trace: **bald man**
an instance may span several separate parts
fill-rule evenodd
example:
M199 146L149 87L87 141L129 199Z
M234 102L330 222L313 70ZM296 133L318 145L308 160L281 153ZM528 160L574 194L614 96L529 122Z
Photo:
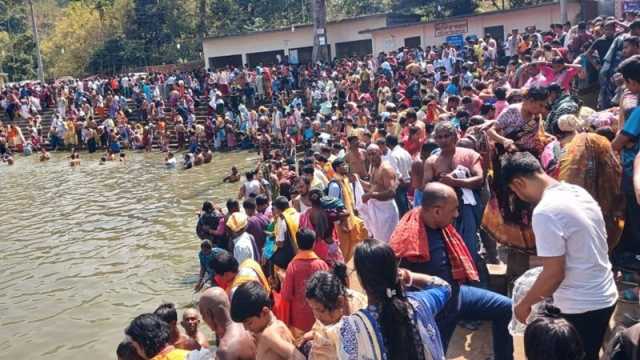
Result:
M199 344L201 348L208 348L208 343L207 339L203 333L199 330L200 318L199 314L197 310L193 308L187 308L183 313L182 320L181 324L186 334L190 339Z
M251 334L244 329L243 325L233 322L230 315L230 304L228 295L221 287L213 287L206 290L201 296L199 302L199 310L203 320L216 335L217 341L217 350L214 354L208 349L190 353L186 360L242 360L255 359L256 355L256 344Z
M459 215L453 223L472 255L476 266L485 266L480 258L479 251L478 231L480 226L484 209L480 201L479 191L485 182L483 169L480 154L473 150L457 146L458 140L457 128L449 121L437 123L432 134L441 151L428 157L424 163L423 183L439 182L457 189L462 195L459 204ZM480 272L486 275L486 268L481 268Z
M389 162L383 160L383 154L381 148L375 144L370 144L367 148L367 157L371 166L369 178L369 182L361 181L366 193L362 197L362 206L358 209L365 223L365 226L375 239L388 242L391 235L399 219L399 212L394 199L398 181L396 171Z
M412 271L439 277L451 284L452 296L446 306L438 315L437 322L445 350L459 320L475 320L492 321L494 355L497 360L513 360L513 342L507 326L511 318L512 299L484 289L465 285L471 281L478 281L478 276L467 248L460 236L452 225L458 214L458 200L455 190L450 186L437 182L430 182L423 189L422 207L411 211L404 217L419 216L424 226L416 227L417 232L426 230L428 255L418 260L401 258L401 266ZM396 251L394 244L413 241L421 235L408 231L399 232L401 236L392 235L391 247ZM397 227L406 226L402 221Z

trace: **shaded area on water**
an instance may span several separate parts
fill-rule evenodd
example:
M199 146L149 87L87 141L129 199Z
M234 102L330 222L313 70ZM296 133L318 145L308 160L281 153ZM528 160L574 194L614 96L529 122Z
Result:
M2 266L0 273L0 345L6 358L21 358L25 356L52 359L114 358L116 345L123 338L123 329L136 314L153 311L162 301L173 301L179 309L190 305L194 299L192 288L197 279L199 240L195 234L196 213L204 200L211 200L223 206L227 198L236 196L239 184L223 184L222 180L234 164L240 171L255 167L256 153L238 152L215 155L212 163L188 170L166 170L161 153L128 153L128 163L110 162L105 165L98 165L99 155L81 154L82 165L78 168L69 168L67 154L54 154L51 161L41 164L36 157L19 157L14 167L0 166L0 262Z

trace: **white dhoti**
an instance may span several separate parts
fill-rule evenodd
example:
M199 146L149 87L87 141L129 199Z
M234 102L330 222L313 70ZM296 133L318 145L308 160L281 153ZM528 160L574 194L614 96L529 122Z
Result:
M374 238L381 241L388 242L393 232L399 221L399 212L394 200L381 201L373 199L370 199L367 203L363 203L358 209L360 215L363 220L368 231Z

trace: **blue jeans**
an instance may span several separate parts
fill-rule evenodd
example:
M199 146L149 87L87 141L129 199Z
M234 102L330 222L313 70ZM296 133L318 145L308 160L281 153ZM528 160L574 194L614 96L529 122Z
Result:
M423 195L423 194L422 190L418 189L415 189L414 192L414 198L413 207L420 207L422 203Z
M50 150L56 150L64 146L64 144L63 140L59 137L55 135L51 135L50 140L50 145L49 143Z
M454 224L456 229L463 239L472 257L480 276L479 287L486 288L488 285L488 270L485 261L481 257L479 253L480 249L480 240L478 236L478 231L480 226L482 213L484 209L480 202L480 197L474 193L478 205L474 206L464 204L460 201L459 211L459 215Z
M492 321L492 326L493 348L495 360L513 360L513 340L508 331L508 325L512 316L512 303L511 299L494 292L480 288L463 285L458 288L454 288L452 297L444 308L438 315L436 320L440 331L445 352L457 324L461 320L473 320Z

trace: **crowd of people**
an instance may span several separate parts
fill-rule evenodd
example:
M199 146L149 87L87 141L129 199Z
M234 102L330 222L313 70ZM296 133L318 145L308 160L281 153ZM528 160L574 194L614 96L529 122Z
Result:
M446 44L336 60L328 64L294 65L282 59L275 65L212 70L198 74L156 74L4 89L2 102L7 114L6 128L0 129L0 154L8 163L11 153L44 144L37 114L40 107L55 107L56 115L48 134L49 148L104 149L112 156L125 148L149 150L154 142L167 154L167 166L176 166L171 144L185 150L185 169L211 160L212 151L256 147L262 157L255 168L245 174L236 199L228 199L225 209L206 200L195 228L201 242L199 278L194 290L201 292L198 308L185 310L179 330L175 305L165 304L132 320L117 351L119 359L444 359L457 324L473 327L475 321L491 321L493 359L514 359L514 345L507 326L513 318L526 325L524 348L528 359L597 360L602 349L607 359L637 359L640 324L616 333L605 347L605 335L619 300L637 304L640 263L640 65L640 17L629 11L623 19L601 17L576 24L553 24L549 30L512 30L503 44L492 37L468 36L462 48ZM529 268L529 255L537 255L542 271L524 297L517 301L490 289L487 265L500 263L499 246L507 249L513 280ZM195 106L206 97L208 114L205 124L196 122ZM215 346L198 331L199 318L215 333ZM27 137L14 122L17 115L30 120ZM133 99L140 120L129 123L129 99ZM531 310L545 298L551 302L540 315ZM240 182L241 174L234 168L224 182ZM347 269L352 260L361 292Z
M5 120L0 126L1 155L6 159L16 153L30 155L35 151L41 151L43 155L53 150L87 150L91 153L104 149L106 157L117 154L123 149L129 149L150 151L155 143L165 152L169 149L168 121L173 124L178 137L179 148L186 147L190 136L195 132L195 107L202 92L196 76L188 73L167 74L156 73L152 74L134 74L113 78L90 77L84 80L65 79L51 83L27 82L20 84L11 84L3 89L0 102L5 113ZM52 112L52 118L48 128L43 128L43 115L48 109ZM21 128L20 123L27 124Z

